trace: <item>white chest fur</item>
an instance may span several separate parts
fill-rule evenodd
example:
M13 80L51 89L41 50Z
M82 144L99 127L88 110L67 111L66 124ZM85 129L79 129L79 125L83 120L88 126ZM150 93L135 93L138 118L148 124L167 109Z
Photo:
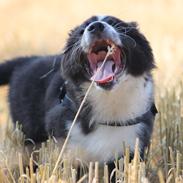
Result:
M95 86L91 90L87 100L92 106L92 118L90 122L91 124L93 121L97 122L124 121L138 117L145 113L149 108L153 99L153 83L151 78L145 81L144 76L138 77L134 77L130 75L124 75L119 79L121 79L120 83L115 86L115 88L110 91L106 91L102 89ZM98 125L97 129L86 135L82 133L82 131L78 123L73 128L71 135L69 144L69 148L73 152L82 152L80 158L87 161L96 161L103 162L111 160L115 157L115 154L123 154L123 142L133 151L138 132L142 129L142 124L138 124L130 126L124 127L110 127L103 125ZM84 88L88 88L87 83Z
M109 91L106 91L98 87L94 86L90 92L88 97L88 101L92 104L93 120L102 122L103 121L107 122L108 121L124 121L135 118L141 115L147 111L150 108L151 102L153 99L153 83L150 77L148 81L145 81L144 76L136 77L134 77L130 75L123 75L120 79L120 83L115 86L115 88Z

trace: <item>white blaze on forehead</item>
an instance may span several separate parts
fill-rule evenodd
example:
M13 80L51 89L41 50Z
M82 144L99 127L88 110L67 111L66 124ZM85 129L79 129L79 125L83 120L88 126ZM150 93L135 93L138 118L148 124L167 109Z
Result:
M101 21L107 16L103 15L98 15L97 17L98 21Z
M121 46L122 46L122 42L121 42L119 33L115 30L116 29L107 23L108 22L103 21L103 19L107 16L97 16L97 18L98 20L93 21L86 27L81 40L81 46L85 52L88 52L90 46L96 37L94 38L92 34L88 31L88 27L92 24L96 22L101 22L105 27L105 31L103 32L103 36L107 39L109 39L115 43L116 45Z

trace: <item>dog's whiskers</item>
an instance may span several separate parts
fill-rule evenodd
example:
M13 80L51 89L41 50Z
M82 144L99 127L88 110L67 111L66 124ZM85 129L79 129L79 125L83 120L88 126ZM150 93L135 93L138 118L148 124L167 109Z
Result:
M137 44L135 40L130 36L126 34L122 33L118 33L120 32L117 33L121 36L120 37L126 38L133 42L133 47L136 47Z
M123 34L127 35L127 33L128 33L133 29L135 29L135 27L115 27L115 28L120 35L120 33Z
M74 56L75 59L80 57L82 51L80 46L80 42L78 40L77 44L74 45L72 49L71 56L72 59Z
M63 49L63 53L65 53L69 51L71 49L75 47L76 44L77 46L79 42L80 45L80 40L79 40L73 44L69 45L70 46L66 45L64 51Z

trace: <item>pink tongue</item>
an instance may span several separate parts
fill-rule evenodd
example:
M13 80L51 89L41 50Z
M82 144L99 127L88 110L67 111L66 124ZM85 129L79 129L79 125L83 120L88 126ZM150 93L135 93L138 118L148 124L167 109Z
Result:
M97 63L97 69L93 76L92 75L91 80L93 80L93 78L95 82L102 83L106 83L111 81L112 80L113 80L114 75L115 75L112 69L112 67L114 64L114 62L109 60L107 61L106 61L104 65L103 65L101 69L100 68L102 64L102 62ZM98 72L96 76L95 77L96 72ZM100 69L100 71L97 70Z

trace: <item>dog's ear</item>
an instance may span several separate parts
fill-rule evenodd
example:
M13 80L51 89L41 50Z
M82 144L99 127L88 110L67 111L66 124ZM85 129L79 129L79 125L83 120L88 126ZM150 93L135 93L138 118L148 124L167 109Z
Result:
M128 22L129 26L134 28L138 29L139 27L138 23L134 21L130 22Z
M79 26L75 27L74 29L70 30L70 32L68 34L68 38L66 43L62 52L64 54L70 50L70 48L71 50L75 42L76 43L78 40L79 35L78 37L79 31Z
M69 37L73 34L74 30L73 29L69 31L68 35Z
M68 34L69 37L73 35L73 33L75 33L79 28L79 26L76 27L70 30L70 32Z

